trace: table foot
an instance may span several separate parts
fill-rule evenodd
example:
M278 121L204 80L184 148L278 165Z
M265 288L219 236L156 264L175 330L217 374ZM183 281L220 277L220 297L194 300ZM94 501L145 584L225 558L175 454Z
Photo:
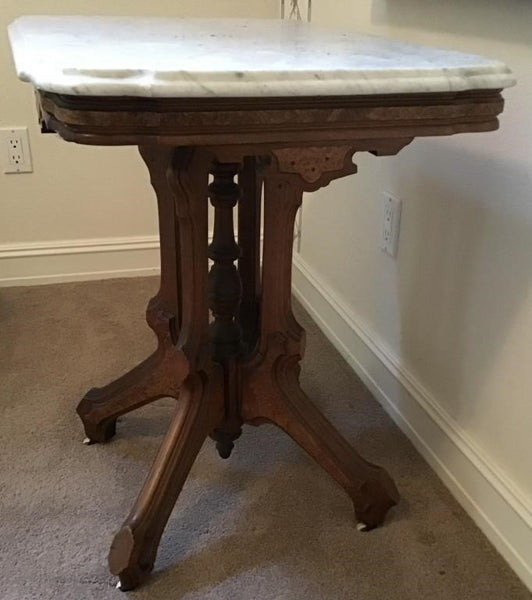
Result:
M162 397L177 397L180 386L188 371L188 362L182 352L178 351L169 343L159 347L157 351L126 374L102 388L93 388L86 394L77 407L77 411L83 423L86 435L91 443L104 443L115 435L117 417Z
M203 373L198 373L188 376L181 389L175 414L142 490L132 510L121 528L115 536L109 554L109 566L112 573L120 578L122 590L132 589L141 583L153 568L159 542L165 526L192 465L204 441L223 411L223 400L221 396L221 382L216 375L217 371L213 370L207 386L207 376Z
M122 561L125 566L118 572L119 580L117 588L123 591L128 591L134 589L144 581L149 575L153 568L153 562L142 566L134 560L132 555L135 547L135 541L133 531L128 527L124 526L115 536L111 548L111 553L116 564Z
M399 494L393 481L385 470L373 464L365 462L374 472L370 475L366 475L364 481L356 492L351 493L357 524L357 530L362 531L369 531L383 523L389 510L399 502Z
M361 457L314 405L301 388L298 379L299 368L298 364L299 356L286 356L265 363L255 371L251 371L245 387L246 395L243 409L245 421L254 424L269 421L282 429L338 482L352 498L355 510L356 519L364 530L370 530L382 523L389 509L399 501L399 494L393 481L384 469L368 462Z
M116 433L116 423L117 419L111 419L106 421L102 421L97 423L92 423L88 421L84 422L84 428L86 436L83 441L83 445L92 445L98 443L104 443L110 440ZM85 398L89 397L93 391L97 391L97 388L93 388L86 394Z
M224 459L229 458L231 454L234 447L234 441L240 437L241 433L242 433L240 428L237 432L225 431L222 429L215 429L210 436L216 443L216 448L220 457Z

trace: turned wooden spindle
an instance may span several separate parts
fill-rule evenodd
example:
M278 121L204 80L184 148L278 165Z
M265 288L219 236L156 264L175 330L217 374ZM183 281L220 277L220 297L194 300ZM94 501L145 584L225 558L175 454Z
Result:
M213 351L212 359L224 368L224 399L226 418L223 424L212 432L211 436L216 442L217 450L222 458L229 457L236 439L240 436L242 423L240 407L240 385L236 359L243 349L242 331L237 319L242 296L242 283L235 262L240 256L240 249L235 239L234 232L233 211L240 198L240 187L234 180L240 169L240 163L224 163L214 162L211 171L213 180L208 189L210 201L214 208L214 229L212 242L209 246L208 254L213 263L208 275L208 292L209 304L213 317L210 328Z

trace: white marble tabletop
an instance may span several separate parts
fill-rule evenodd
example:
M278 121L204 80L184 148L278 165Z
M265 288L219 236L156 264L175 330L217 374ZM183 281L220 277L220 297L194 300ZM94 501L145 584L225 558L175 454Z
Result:
M258 19L201 19L47 16L20 17L9 26L9 35L18 76L41 90L65 94L160 97L237 97L355 95L457 91L508 87L515 83L512 73L502 62L468 54L340 31L325 30L304 22Z

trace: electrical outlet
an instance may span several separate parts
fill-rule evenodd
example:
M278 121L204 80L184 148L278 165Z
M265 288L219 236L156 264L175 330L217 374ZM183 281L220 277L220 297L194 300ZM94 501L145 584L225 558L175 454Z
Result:
M384 197L383 214L381 237L381 249L392 257L396 257L398 248L401 212L402 205L401 201L385 191Z
M33 171L29 143L28 131L27 127L22 127L18 128L8 128L0 129L0 144L4 173L27 173Z

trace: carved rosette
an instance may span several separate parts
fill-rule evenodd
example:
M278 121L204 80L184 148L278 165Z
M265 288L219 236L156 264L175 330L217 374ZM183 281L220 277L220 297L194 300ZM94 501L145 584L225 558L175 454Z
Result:
M298 175L301 179L302 190L312 191L324 186L334 179L356 173L357 167L352 161L352 156L356 149L350 145L340 145L336 146L316 146L280 148L271 151L277 161L279 173Z

